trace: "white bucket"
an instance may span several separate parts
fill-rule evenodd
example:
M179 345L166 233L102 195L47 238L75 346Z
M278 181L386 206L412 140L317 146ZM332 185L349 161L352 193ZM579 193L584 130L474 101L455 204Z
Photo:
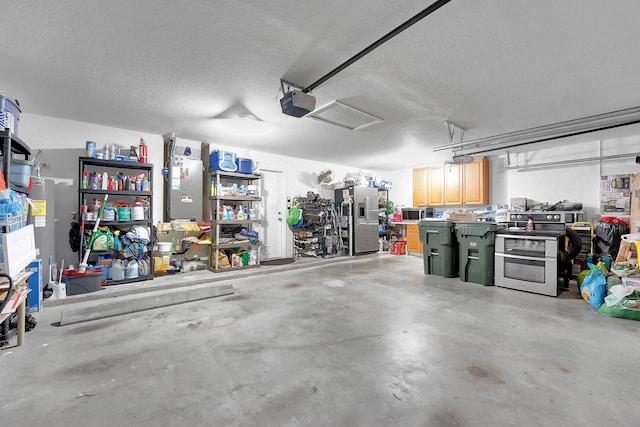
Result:
M131 208L132 220L144 220L144 207L142 206L134 206Z
M66 298L66 283L64 282L51 282L52 287L53 289L53 293L50 298L53 300L58 300Z
M172 251L172 242L157 242L157 251L160 252L167 252L167 253Z

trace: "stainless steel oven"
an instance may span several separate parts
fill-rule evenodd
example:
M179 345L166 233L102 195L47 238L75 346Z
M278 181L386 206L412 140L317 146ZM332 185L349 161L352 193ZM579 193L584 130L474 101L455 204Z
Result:
M568 258L565 252L565 241L566 229L571 223L584 220L584 213L580 211L547 211L543 212L510 212L507 216L507 228L496 234L495 247L495 284L498 286L552 296L557 296L563 288L568 288L570 267L567 263Z
M504 230L496 234L495 245L495 285L502 287L552 296L558 296L560 289L558 258L559 251L563 244L564 233L552 231L543 231L531 232L516 230Z

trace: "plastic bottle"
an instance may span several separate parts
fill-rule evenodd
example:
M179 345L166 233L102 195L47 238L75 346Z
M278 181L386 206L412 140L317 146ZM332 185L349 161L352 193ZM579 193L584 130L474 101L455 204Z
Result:
M139 266L137 261L135 260L130 260L125 268L125 278L135 278L139 276Z
M116 230L114 231L113 248L116 252L117 251L121 248L119 248L120 244L120 230ZM115 219L115 211L114 213L114 221ZM122 264L119 265L122 267Z
M146 258L140 259L142 260L137 261L138 265L138 275L143 276L148 274L149 270L148 263Z
M109 178L108 174L106 171L102 173L101 180L101 187L99 187L103 190L108 190Z
M534 228L534 223L532 218L529 218L526 225L526 231L533 231L535 227Z
M81 188L83 189L87 189L88 187L88 181L89 181L88 177L88 173L87 171L83 171L82 181Z
M112 262L111 273L112 271L112 276L113 280L123 280L125 277L124 271L124 267L122 263L122 260L118 259L114 259Z

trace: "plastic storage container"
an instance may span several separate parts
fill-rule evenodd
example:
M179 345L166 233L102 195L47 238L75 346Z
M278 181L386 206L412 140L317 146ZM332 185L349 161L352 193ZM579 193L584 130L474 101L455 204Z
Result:
M19 186L26 187L29 185L33 163L32 161L20 159L11 159L10 168L10 173L9 182ZM0 171L4 172L3 168L4 166L3 159L0 155Z
M440 221L428 220L422 220L418 222L419 230L419 238L423 245L423 255L424 273L449 278L458 276L457 249L457 245L456 236L453 229L453 222L445 220Z
M209 160L210 166L212 171L224 171L235 172L238 170L238 166L236 163L236 154L232 152L216 150L209 154Z
M62 277L62 281L66 283L66 295L71 295L82 294L97 291L100 289L103 276L103 270L87 270L82 273L72 270L65 270Z
M455 225L455 232L458 243L458 254L459 276L461 281L477 283L484 285L494 285L495 235L497 228L497 224L490 222L460 222Z
M19 107L11 100L3 95L0 95L0 127L8 128L14 135L18 136L19 124L19 120L21 111Z
M250 174L253 172L253 164L251 159L245 158L236 158L237 172L241 173Z

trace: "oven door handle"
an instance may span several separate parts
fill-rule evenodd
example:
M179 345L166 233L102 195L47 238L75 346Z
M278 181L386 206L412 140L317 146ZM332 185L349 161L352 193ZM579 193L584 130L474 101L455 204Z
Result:
M547 236L537 235L526 235L504 234L498 234L497 233L496 238L510 239L531 240L539 240L552 241L557 239L558 237Z
M548 258L546 257L534 257L517 255L507 254L503 253L495 252L495 255L501 257L505 258L518 259L524 260L539 261L543 261Z

